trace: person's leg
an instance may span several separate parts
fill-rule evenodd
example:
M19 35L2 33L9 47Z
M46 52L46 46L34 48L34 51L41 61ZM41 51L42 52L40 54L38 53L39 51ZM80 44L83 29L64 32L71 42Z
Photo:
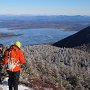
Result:
M2 71L2 68L0 64L0 84L2 84L2 78L1 80L2 76L2 72L1 74Z
M18 85L19 81L20 71L16 72L15 72L13 76L14 78L14 79L13 82L14 80L13 84L14 90L18 90Z
M2 84L1 73L0 71L0 84Z
M0 71L0 84L2 84L1 76L2 77L1 72Z
M13 90L13 76L12 72L8 72L9 76L8 82L9 90Z

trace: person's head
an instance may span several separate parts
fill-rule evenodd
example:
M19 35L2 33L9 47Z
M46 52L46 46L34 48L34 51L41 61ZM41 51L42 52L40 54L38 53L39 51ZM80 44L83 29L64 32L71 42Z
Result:
M18 47L21 48L22 45L20 41L16 41L14 44Z

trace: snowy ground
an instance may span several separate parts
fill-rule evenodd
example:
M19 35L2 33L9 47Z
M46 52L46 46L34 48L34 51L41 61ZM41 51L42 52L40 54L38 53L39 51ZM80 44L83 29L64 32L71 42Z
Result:
M3 85L0 85L0 90L5 90L9 90L8 85L8 78L5 78L3 81ZM34 90L32 89L31 89L25 86L21 85L19 85L19 90ZM3 89L1 89L1 88L2 88Z

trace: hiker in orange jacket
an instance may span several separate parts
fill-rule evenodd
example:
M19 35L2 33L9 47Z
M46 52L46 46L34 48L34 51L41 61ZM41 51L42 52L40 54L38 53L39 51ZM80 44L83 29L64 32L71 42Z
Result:
M16 41L14 45L10 46L10 48L6 49L4 53L4 57L3 64L6 64L8 66L7 71L8 69L9 79L8 80L9 90L13 90L14 87L14 90L18 90L18 85L20 73L20 69L22 64L24 64L25 60L24 62L24 55L20 48L21 48L21 43L18 41Z

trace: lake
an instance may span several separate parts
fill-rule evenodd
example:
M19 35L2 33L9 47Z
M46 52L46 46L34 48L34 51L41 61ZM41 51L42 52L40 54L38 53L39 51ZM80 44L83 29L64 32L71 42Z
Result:
M22 44L25 45L42 44L50 44L58 41L66 37L75 33L77 32L75 31L64 31L63 29L59 29L45 28L41 28L39 29L20 29L12 30L4 29L0 29L0 33L4 33L15 34L14 36L10 37L7 36L5 37L0 38L0 43L4 44L5 45L11 45L14 41L18 40L21 41ZM21 36L18 35L19 33L20 35Z

